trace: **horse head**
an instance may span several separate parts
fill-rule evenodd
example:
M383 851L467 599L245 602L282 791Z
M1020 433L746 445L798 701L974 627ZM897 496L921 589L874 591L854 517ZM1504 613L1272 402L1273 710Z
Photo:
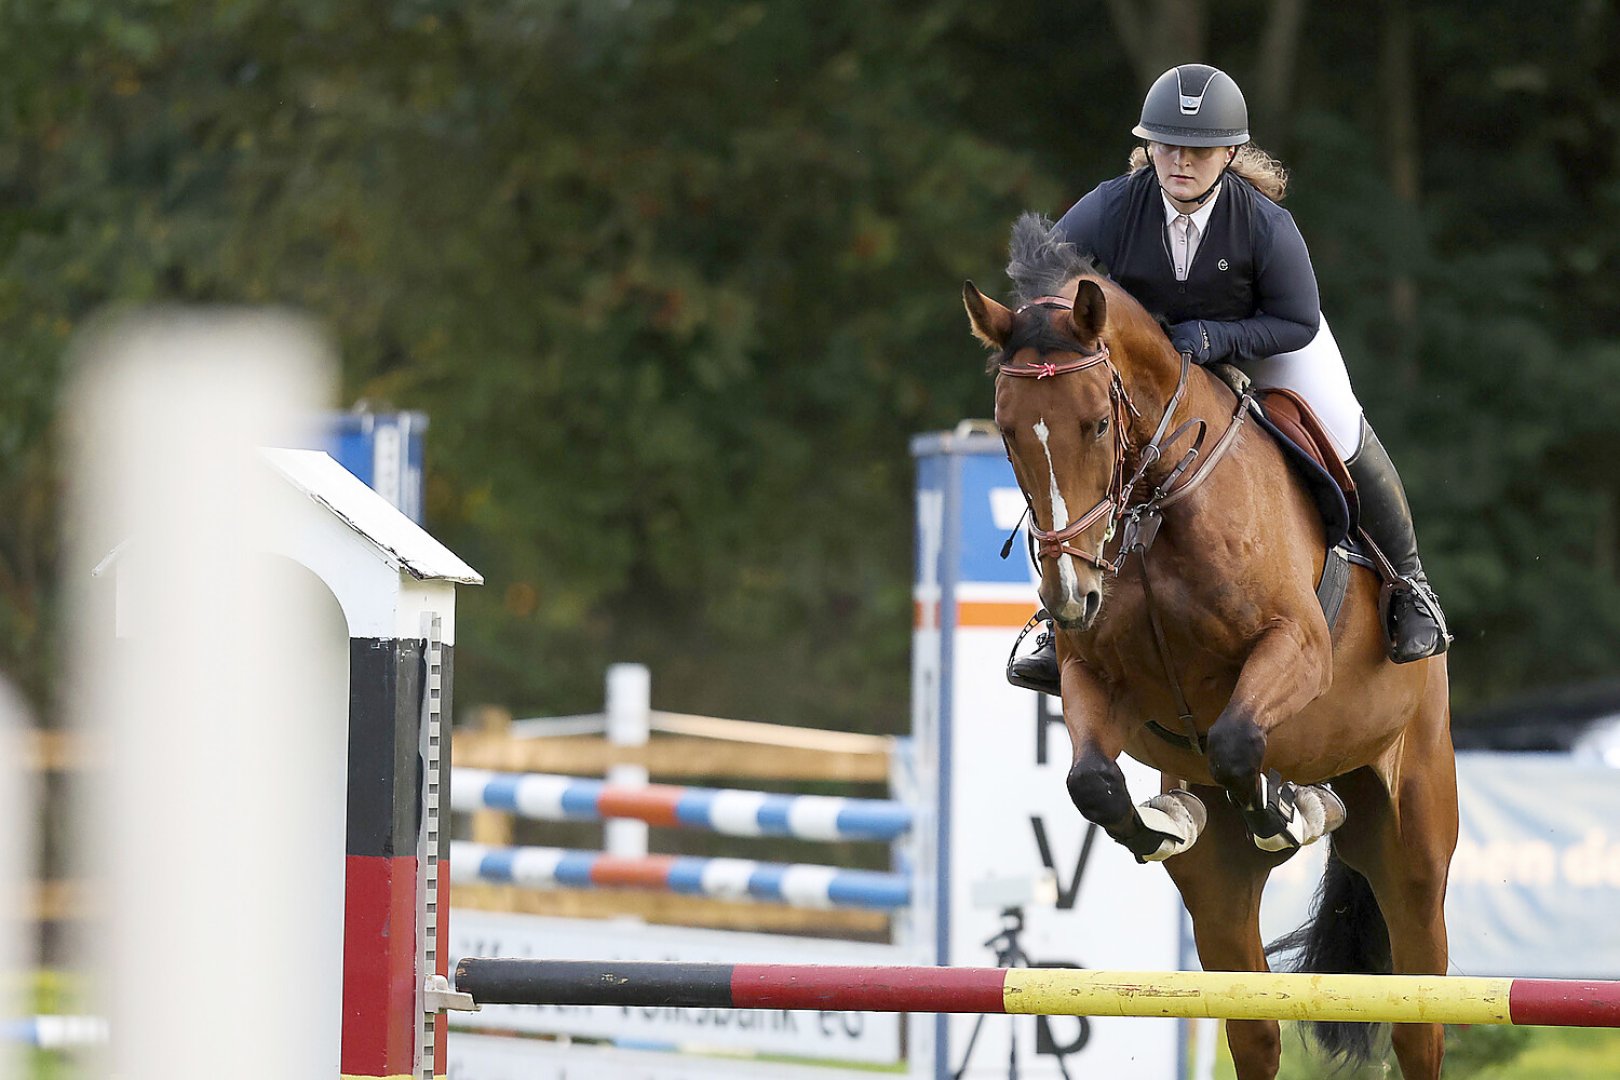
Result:
M990 368L996 373L995 422L1031 511L1031 531L1040 549L1040 599L1055 621L1066 629L1089 629L1101 608L1106 561L1102 550L1112 535L1124 489L1130 403L1118 370L1103 337L1109 307L1102 287L1091 278L1078 278L1072 296L1042 296L1012 310L983 295L970 281L964 285L964 301L974 335L995 352Z

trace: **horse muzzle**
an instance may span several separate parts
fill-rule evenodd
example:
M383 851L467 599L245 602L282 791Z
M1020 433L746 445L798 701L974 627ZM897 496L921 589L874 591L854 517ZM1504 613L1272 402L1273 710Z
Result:
M1060 603L1046 605L1048 611L1057 627L1066 630L1088 630L1094 623L1101 606L1102 596L1100 587L1094 587L1090 590L1067 597Z

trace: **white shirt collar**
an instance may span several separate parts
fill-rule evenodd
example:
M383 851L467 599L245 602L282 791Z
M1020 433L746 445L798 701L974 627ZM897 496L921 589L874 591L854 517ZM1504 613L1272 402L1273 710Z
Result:
M1214 207L1220 196L1220 188L1217 184L1214 194L1201 206L1194 212L1188 215L1196 227L1200 236L1206 232L1207 226ZM1165 210L1167 224L1173 223L1176 218L1182 215L1182 211L1178 210L1161 189L1161 197Z

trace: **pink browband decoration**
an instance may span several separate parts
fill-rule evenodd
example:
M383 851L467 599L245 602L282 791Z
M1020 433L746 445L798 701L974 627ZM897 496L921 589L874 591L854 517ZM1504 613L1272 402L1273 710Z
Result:
M1100 364L1110 364L1110 354L1106 344L1099 342L1099 348L1097 352L1064 363L1056 364L1048 362L1025 366L1004 365L999 368L1001 374L1017 377L1035 378L1040 379L1087 369Z

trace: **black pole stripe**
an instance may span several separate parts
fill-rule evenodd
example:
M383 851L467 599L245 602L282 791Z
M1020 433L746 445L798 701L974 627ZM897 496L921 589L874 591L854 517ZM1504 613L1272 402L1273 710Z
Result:
M455 979L456 990L470 994L478 1004L547 1004L565 1002L570 1004L654 1007L733 1008L732 981L734 965L651 962L556 961L468 957L458 963Z
M421 639L351 638L346 853L351 856L415 857L421 818L420 732L424 659Z

